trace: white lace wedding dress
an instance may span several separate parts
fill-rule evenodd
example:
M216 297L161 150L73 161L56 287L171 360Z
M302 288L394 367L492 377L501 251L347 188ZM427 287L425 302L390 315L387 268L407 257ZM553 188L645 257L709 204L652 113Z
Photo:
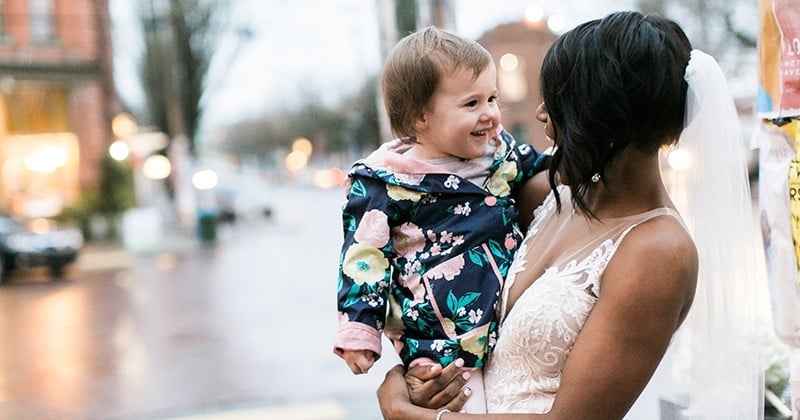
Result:
M485 390L488 413L544 413L549 411L559 387L562 369L575 340L601 292L601 277L608 263L626 234L638 224L659 216L674 217L681 220L677 212L668 208L660 208L636 215L613 219L584 221L583 217L573 211L569 190L562 187L560 191L563 210L559 213L552 193L536 211L535 217L510 269L501 299L500 311L501 321L498 340L484 372ZM524 276L538 276L506 313L508 294L516 281L527 285L531 279ZM580 223L569 223L574 218L581 218Z

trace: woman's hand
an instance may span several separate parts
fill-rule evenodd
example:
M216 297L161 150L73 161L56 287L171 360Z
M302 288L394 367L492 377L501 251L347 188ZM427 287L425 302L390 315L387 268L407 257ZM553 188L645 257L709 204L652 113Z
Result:
M447 408L458 412L471 394L471 389L463 388L470 376L470 372L463 369L463 360L458 359L445 368L438 364L418 365L410 368L405 376L411 402L415 405L435 409Z
M382 415L386 419L417 419L429 413L436 414L412 403L403 366L397 365L388 371L384 380L378 388L377 395ZM440 365L437 369L431 369L430 365L411 368L417 371L412 378L427 386L420 387L420 396L427 392L435 392L428 400L436 399L440 401L444 401L450 387L454 387L458 384L454 397L449 399L444 406L435 408L446 408L455 412L459 411L472 392L459 392L465 381L462 375L457 375L461 367L455 366L449 369L442 369ZM445 382L444 388L434 384L440 381ZM444 376L451 376L449 381L444 380ZM421 379L429 376L432 378L427 380ZM425 374L424 370L433 371Z
M439 410L445 408L456 412L460 410L471 394L471 389L463 387L469 378L470 372L463 370L463 361L459 359L444 369L438 364L420 365L410 368L406 374L402 365L397 365L388 371L384 380L377 390L377 395L382 414L387 419L395 419L414 418L421 407Z
M402 365L397 365L390 369L387 373L384 380L377 389L377 396L381 412L384 419L399 419L403 418L404 410L413 405L410 400L408 388L403 373L404 369Z

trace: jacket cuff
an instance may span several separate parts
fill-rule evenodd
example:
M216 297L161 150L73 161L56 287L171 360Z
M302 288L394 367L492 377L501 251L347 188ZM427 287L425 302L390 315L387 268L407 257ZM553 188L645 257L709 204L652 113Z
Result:
M382 343L381 342L381 334L378 330L363 324L350 322L341 326L334 340L334 353L341 357L344 350L368 350L373 351L376 355L376 359L381 356Z

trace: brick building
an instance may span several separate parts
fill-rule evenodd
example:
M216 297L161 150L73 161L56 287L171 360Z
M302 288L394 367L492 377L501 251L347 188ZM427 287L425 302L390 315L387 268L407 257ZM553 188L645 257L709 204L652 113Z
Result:
M110 121L117 103L113 85L108 0L0 0L0 212L23 216L53 215L77 200L82 189L97 184L99 163L106 152L112 138Z
M541 151L550 146L546 140L543 133L544 125L535 119L534 113L541 101L539 86L539 72L544 55L557 36L548 30L543 21L537 22L524 21L500 25L484 33L478 40L492 55L498 68L498 86L503 114L503 124L518 140L531 144Z

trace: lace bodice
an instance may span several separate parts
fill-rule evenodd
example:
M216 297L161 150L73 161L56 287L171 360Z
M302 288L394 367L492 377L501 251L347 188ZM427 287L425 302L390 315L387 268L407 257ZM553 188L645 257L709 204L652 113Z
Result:
M626 234L638 224L661 215L670 215L680 219L674 209L662 208L623 218L587 221L573 211L568 189L561 188L562 211L558 213L552 193L536 212L535 217L509 271L500 306L501 323L498 340L485 370L485 388L488 412L493 413L544 413L550 410L560 383L561 375L567 356L601 292L601 280L603 272ZM531 285L524 290L507 313L508 294L515 282ZM538 276L533 282L528 276Z

